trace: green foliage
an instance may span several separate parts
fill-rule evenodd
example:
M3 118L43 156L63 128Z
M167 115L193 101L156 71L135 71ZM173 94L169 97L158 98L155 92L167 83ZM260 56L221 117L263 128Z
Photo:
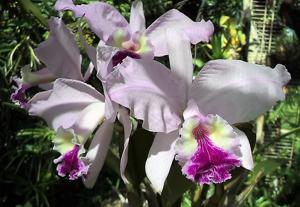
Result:
M273 147L274 144L281 139L292 139L294 144L293 148L294 150L292 156L293 159L292 166L282 165L272 172L272 176L268 176L268 179L261 178L253 188L251 193L243 205L248 207L265 206L278 207L297 206L299 201L297 197L300 195L300 193L297 187L300 182L299 170L300 152L299 144L300 136L300 123L299 119L300 115L300 99L299 93L300 89L299 86L289 86L286 90L287 96L285 101L278 104L271 112L267 114L265 124L268 125L273 125L278 122L281 124L281 136L277 138L273 137L274 140L267 146L263 144L258 145L255 153L257 162L261 162L264 158L264 155L269 148ZM283 152L277 157L283 156L285 152ZM275 169L266 165L270 169ZM276 162L281 161L278 158Z

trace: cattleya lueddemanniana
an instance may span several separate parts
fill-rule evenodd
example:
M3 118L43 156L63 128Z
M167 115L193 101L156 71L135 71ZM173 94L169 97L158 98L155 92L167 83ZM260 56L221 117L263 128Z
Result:
M120 169L123 180L128 182L124 175L127 161L127 154L131 125L127 111L123 108L113 104L108 96L104 97L93 88L83 82L89 78L93 67L91 63L83 78L81 71L81 56L73 35L65 26L60 18L53 18L49 19L50 34L48 40L40 44L35 51L36 55L47 67L36 72L31 72L29 66L22 68L22 79L16 80L19 85L18 89L12 94L12 100L27 109L31 115L39 116L45 119L50 127L56 131L57 135L54 141L54 149L60 152L61 156L54 162L59 164L57 168L59 176L69 175L69 179L73 180L84 175L84 182L87 187L92 187L103 164L112 135L113 123L117 114L124 127L125 140ZM167 54L167 50L162 47L165 41L163 31L167 28L180 28L190 37L190 41L195 44L201 41L207 41L214 30L211 22L194 22L177 10L172 10L161 17L146 30L142 5L141 1L134 1L129 24L123 24L125 19L110 5L98 2L94 4L75 6L72 1L62 1L58 0L56 6L57 10L62 10L58 7L66 4L71 5L76 16L84 15L91 27L102 40L97 51L83 42L89 56L98 71L98 76L104 86L104 93L106 93L105 78L113 69L112 67L118 64L127 56L138 58L151 58L155 55L160 56ZM36 85L43 89L48 90L37 94L28 102L24 97L25 90ZM86 156L81 156L85 151L83 146L93 131L101 123L93 138ZM102 15L103 19L94 19L95 15ZM106 26L99 28L99 24Z
M60 152L61 156L56 159L58 173L61 177L68 175L71 180L83 177L86 187L92 187L103 165L111 139L115 119L117 115L124 128L124 148L121 159L120 169L123 180L128 182L124 175L126 164L131 125L126 107L130 109L132 115L138 119L142 119L144 128L157 133L146 163L146 173L156 191L161 192L174 157L180 162L184 176L198 183L220 183L230 178L230 170L241 165L250 170L253 165L250 146L245 134L230 124L249 121L267 110L279 100L283 100L282 86L287 83L290 78L283 65L278 65L273 69L238 61L215 60L206 64L194 81L192 81L193 68L190 44L195 44L201 41L208 41L213 32L213 24L209 21L194 22L177 10L172 10L163 15L146 29L144 15L141 1L133 1L129 25L123 16L110 5L100 2L83 5L74 5L73 0L57 0L56 10L72 10L76 17L83 17L101 41L96 49L83 42L93 66L97 69L97 77L102 81L105 97L91 86L85 83L91 73L91 66L83 78L81 71L81 57L73 35L58 17L49 20L50 32L49 39L40 45L36 52L38 58L45 63L46 68L33 73L27 68L23 70L23 77L19 88L11 98L24 104L31 114L44 118L50 127L58 134L54 141L54 149ZM22 94L27 88L36 85L48 90L37 94L27 103ZM169 55L171 67L171 71L158 62L152 60L154 56L162 56ZM85 156L84 145L89 137L99 125ZM255 99L256 105L252 104Z
M132 3L130 18L129 24L127 21L115 8L108 4L101 2L94 2L89 4L75 5L72 0L57 0L55 7L58 11L71 10L76 17L82 17L87 20L88 23L93 32L104 42L98 46L97 51L89 51L89 55L96 68L98 65L98 77L103 80L107 74L113 70L112 66L115 66L128 56L138 59L140 58L153 59L154 56L163 56L168 54L166 42L165 30L169 28L180 30L187 36L192 44L196 44L202 41L207 42L213 33L214 29L212 22L203 20L199 22L195 22L176 9L172 9L164 14L155 21L146 29L142 1L136 0Z
M131 8L130 23L113 7L103 2L96 2L86 5L74 5L73 0L57 0L55 7L58 11L68 10L72 10L76 17L82 17L87 20L90 27L101 40L97 48L90 47L83 41L89 57L97 70L97 77L101 80L104 87L104 94L106 94L106 77L113 71L113 67L120 63L127 56L138 59L153 59L154 56L162 56L167 54L165 30L169 28L180 30L188 37L190 42L195 44L201 41L208 41L214 30L213 24L209 21L194 22L186 16L177 10L173 9L160 17L146 29L145 26L145 20L142 1L134 1ZM125 183L129 182L124 175L127 162L129 138L131 132L131 128L126 123L125 138L120 168L121 176ZM116 107L124 111L121 106L120 108L110 101L109 97L106 96L106 109L107 116L111 116L114 112ZM123 119L128 121L129 117L124 112Z
M105 104L106 98L95 89L82 81L89 79L93 66L91 63L84 76L82 76L81 69L81 56L73 34L67 28L61 19L52 17L49 21L50 32L49 37L45 42L41 43L35 51L36 56L47 66L45 68L31 73L29 66L25 66L22 70L22 78L17 80L19 87L11 96L12 100L27 109L31 115L39 116L46 120L49 127L55 130L57 135L54 141L54 149L62 154L54 163L58 163L57 170L60 176L69 175L69 179L73 180L85 175L84 183L88 187L92 187L104 162L110 141L112 136L114 117L105 117L106 111ZM48 91L40 92L28 101L24 97L25 90L36 85ZM86 156L81 156L85 151L83 146L96 127L102 123L93 138ZM128 126L125 119L121 116L124 126Z
M130 109L132 115L138 119L143 120L143 127L150 131L157 132L146 162L146 174L156 191L161 192L170 169L174 156L182 167L182 173L189 179L199 184L220 183L232 178L230 172L233 168L241 166L247 169L253 169L252 153L249 142L245 134L234 126L233 124L251 121L269 109L279 100L284 100L283 86L290 80L290 75L284 66L279 64L274 69L264 66L247 63L239 60L214 60L207 63L193 81L193 74L192 56L188 39L184 34L171 30L167 31L169 55L171 70L158 62L151 60L140 60L127 57L122 63L115 67L115 71L111 73L107 79L109 97L117 103Z
M17 90L13 93L11 97L12 101L19 104L25 109L28 101L24 96L25 91L29 88L37 85L41 88L47 90L52 89L52 83L55 79L60 78L66 78L83 81L89 77L87 76L83 77L81 70L81 57L80 52L73 35L69 29L64 25L63 21L59 18L52 17L49 21L49 26L50 30L49 37L46 41L42 42L34 51L35 54L38 58L41 61L47 66L42 69L35 72L32 72L29 65L26 66L21 69L22 78L16 78L15 81L17 82L18 86Z

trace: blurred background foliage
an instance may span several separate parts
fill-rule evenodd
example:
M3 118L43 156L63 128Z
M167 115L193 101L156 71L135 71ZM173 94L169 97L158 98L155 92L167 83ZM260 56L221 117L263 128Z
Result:
M121 206L127 202L125 198L138 197L146 197L149 206L217 206L221 203L228 206L263 207L296 207L300 205L300 138L300 108L299 67L300 55L299 40L297 24L292 22L299 22L299 12L293 6L291 12L285 13L286 5L281 12L283 30L276 40L276 51L270 56L272 65L279 62L286 65L288 69L294 70L293 85L287 86L287 100L274 107L270 112L259 118L255 125L257 134L253 134L252 126L237 126L244 129L252 140L257 139L254 155L257 165L252 173L248 173L240 169L234 171L236 178L219 187L211 186L193 186L189 183L176 183L176 173L180 173L174 164L174 174L168 176L167 189L158 202L154 199L155 195L149 189L149 183L143 181L144 170L143 165L139 166L135 163L129 163L129 169L136 168L136 172L139 182L130 187L124 185L118 175L118 153L117 146L122 128L116 123L115 138L107 162L100 175L96 186L92 189L85 189L80 181L70 181L60 178L56 174L53 159L59 155L52 151L52 140L54 133L46 127L44 122L37 118L28 116L26 112L11 103L10 98L13 86L12 77L19 75L21 67L28 64L35 70L42 66L34 54L33 49L48 37L47 18L60 15L52 8L56 0L11 0L0 2L0 167L0 206L107 206ZM163 13L172 8L177 8L194 20L209 19L215 24L215 34L209 43L193 47L195 74L209 60L218 58L247 60L247 48L248 44L246 16L243 10L243 0L156 0L143 0L146 18L148 25ZM143 150L151 145L151 134L143 131L136 131L131 142L136 149ZM116 7L125 17L129 18L131 0L107 0L106 2ZM66 12L63 17L71 30L78 35L76 22L71 13ZM98 40L89 30L83 22L84 36L90 44L96 45ZM278 151L277 144L289 139L292 147ZM142 144L137 137L144 135L143 148L138 147ZM93 0L78 0L77 3L88 3ZM131 150L129 156L135 156L137 152ZM199 203L204 198L208 198L206 203ZM140 188L141 192L136 194L135 188ZM231 186L235 186L234 191L228 190ZM165 200L173 195L174 200ZM83 64L87 65L89 61L85 60ZM274 150L279 155L274 157Z

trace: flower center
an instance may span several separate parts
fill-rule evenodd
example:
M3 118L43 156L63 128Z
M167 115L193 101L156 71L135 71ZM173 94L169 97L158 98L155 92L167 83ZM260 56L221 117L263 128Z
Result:
M140 47L140 45L131 40L127 41L126 41L122 43L122 47L126 50L129 50L135 52L133 51L138 51Z
M204 126L200 123L199 122L198 126L193 129L192 132L193 135L196 140L203 139L206 137L207 137L208 132L207 131L205 127L206 126Z

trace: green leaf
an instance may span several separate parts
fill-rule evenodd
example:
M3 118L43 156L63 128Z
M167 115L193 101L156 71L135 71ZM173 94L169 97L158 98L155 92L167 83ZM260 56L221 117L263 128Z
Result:
M19 0L24 9L28 12L32 13L40 22L41 23L45 26L47 27L47 21L45 17L43 15L40 10L35 4L30 1L32 0Z
M240 193L237 199L236 204L237 202L236 206L240 206L250 194L254 188L257 183L258 183L260 179L266 175L269 175L275 171L282 163L281 161L273 159L270 159L262 161L255 166L251 175L248 186Z

